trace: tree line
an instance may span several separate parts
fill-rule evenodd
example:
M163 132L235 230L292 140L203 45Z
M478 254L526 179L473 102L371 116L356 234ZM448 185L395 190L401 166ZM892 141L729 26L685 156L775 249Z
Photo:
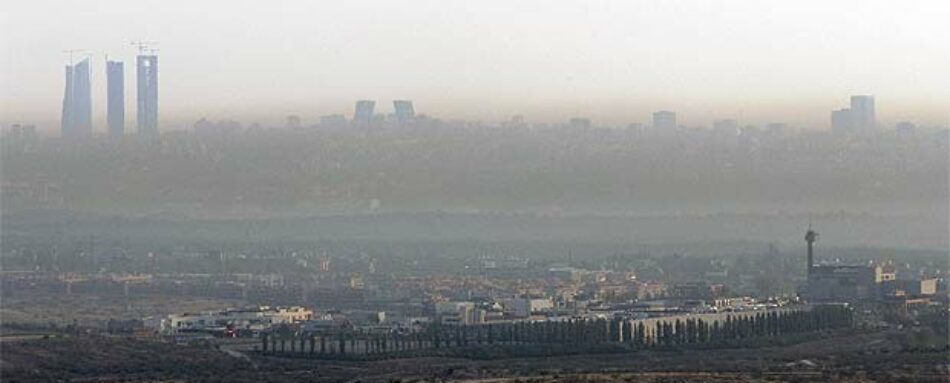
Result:
M436 354L454 351L464 354L465 350L495 346L513 347L522 346L566 346L575 347L606 345L618 346L626 350L658 348L708 348L740 346L758 339L765 339L851 327L853 323L853 311L847 306L816 306L806 310L777 310L755 313L726 315L721 318L707 320L700 317L679 317L649 321L620 318L574 318L563 320L525 321L468 325L443 325L436 322L416 331L402 332L378 332L354 330L316 333L273 332L261 334L260 351L265 354L282 355L301 355L332 358L351 357L379 357Z

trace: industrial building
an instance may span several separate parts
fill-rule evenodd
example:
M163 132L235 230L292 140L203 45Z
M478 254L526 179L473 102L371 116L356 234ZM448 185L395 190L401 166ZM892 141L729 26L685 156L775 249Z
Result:
M199 313L190 313L171 315L155 320L152 326L162 333L173 333L182 331L205 332L227 331L229 328L234 329L264 330L278 324L289 324L307 321L313 318L312 310L299 306L281 307L260 306L251 308L229 309L215 312Z
M897 279L897 273L895 267L889 264L847 265L823 265L815 264L814 255L814 244L818 238L818 234L809 228L805 237L808 247L807 282L802 295L810 302L846 302L879 301L889 297L924 297L934 295L937 290L937 280L932 278L916 279Z

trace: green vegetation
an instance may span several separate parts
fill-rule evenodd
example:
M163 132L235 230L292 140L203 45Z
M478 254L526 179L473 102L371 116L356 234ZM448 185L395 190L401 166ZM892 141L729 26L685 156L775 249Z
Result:
M600 353L623 352L647 349L673 350L678 349L707 349L769 345L797 338L806 334L853 327L853 311L846 306L817 306L809 310L774 311L745 315L729 315L723 320L712 321L695 318L656 321L655 326L650 326L642 321L573 319L565 321L516 322L483 325L446 326L434 324L420 331L403 334L388 333L383 334L347 331L330 334L265 334L261 340L260 352L270 355L357 360L427 356L450 356L472 358L493 358L530 355L543 356L583 353Z

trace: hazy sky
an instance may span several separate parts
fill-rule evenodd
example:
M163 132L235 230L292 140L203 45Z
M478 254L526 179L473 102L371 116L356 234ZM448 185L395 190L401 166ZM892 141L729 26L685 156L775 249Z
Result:
M617 1L443 1L135 1L119 0L54 1L5 1L0 11L0 123L37 121L57 125L61 106L65 49L86 49L93 54L93 100L99 131L104 130L105 96L103 54L126 61L127 118L134 120L133 40L158 40L160 52L160 105L163 122L191 121L203 116L275 123L288 114L299 114L309 123L325 113L352 113L352 103L359 98L377 99L382 113L391 111L391 98L414 99L417 111L448 119L461 118L493 121L521 113L530 121L557 121L581 114L603 123L648 122L650 110L669 109L679 112L681 123L709 126L712 119L730 117L754 124L778 119L800 126L827 127L829 109L846 106L849 94L876 94L880 119L889 122L906 119L926 124L948 124L950 113L950 1L841 0Z

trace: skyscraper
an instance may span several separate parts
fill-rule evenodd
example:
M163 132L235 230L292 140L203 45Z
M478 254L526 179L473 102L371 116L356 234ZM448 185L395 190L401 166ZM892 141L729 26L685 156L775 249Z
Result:
M121 62L111 61L107 61L106 66L107 88L107 123L110 137L117 138L121 138L124 134L124 121L125 117L124 98L124 64Z
M851 109L843 108L844 109L835 110L831 112L831 119L832 131L836 133L848 133L852 131L852 116Z
M375 101L371 100L359 100L356 102L355 109L353 118L353 122L358 123L367 124L371 122L373 118L374 111L375 105Z
M395 113L396 120L400 123L405 123L410 121L415 118L413 105L411 100L394 100L393 102Z
M91 95L89 63L87 58L74 65L67 65L65 73L66 82L63 102L61 126L61 135L65 138L78 138L90 136L92 131Z
M158 57L155 55L138 55L137 60L137 129L139 135L158 136Z
M862 131L866 131L874 129L876 125L875 110L875 101L873 96L867 95L855 95L850 97L851 123L853 128Z
M668 130L672 130L676 128L676 113L669 111L658 111L653 113L653 127L656 129Z

